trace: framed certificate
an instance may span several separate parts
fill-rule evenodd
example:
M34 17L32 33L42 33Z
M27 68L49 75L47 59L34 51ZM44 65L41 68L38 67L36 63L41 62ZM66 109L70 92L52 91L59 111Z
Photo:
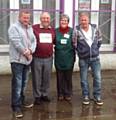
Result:
M79 10L90 10L90 0L80 0L79 3Z
M109 2L109 0L101 0L101 4L108 4Z
M21 0L21 4L30 4L32 2L29 0Z

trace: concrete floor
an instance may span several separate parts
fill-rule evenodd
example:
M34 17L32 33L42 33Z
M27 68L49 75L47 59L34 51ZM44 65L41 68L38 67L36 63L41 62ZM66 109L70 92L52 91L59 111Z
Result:
M23 120L115 120L116 118L116 71L103 71L102 73L103 87L102 91L103 93L103 97L104 105L100 107L101 106L97 106L92 100L91 103L91 104L86 106L82 105L81 96L81 90L79 80L79 73L75 72L73 75L73 95L72 100L71 102L63 101L57 101L56 88L56 80L55 73L52 74L51 87L51 97L52 101L49 103L45 103L39 106L34 106L33 108L29 109L24 109L24 117L20 119ZM10 83L11 77L10 75L2 76L1 74L0 79L0 120L16 120L16 118L13 118L12 113L10 106ZM31 79L28 84L26 93L27 95L27 100L31 102L33 99L32 94ZM89 75L91 88L92 88L92 82L91 75Z

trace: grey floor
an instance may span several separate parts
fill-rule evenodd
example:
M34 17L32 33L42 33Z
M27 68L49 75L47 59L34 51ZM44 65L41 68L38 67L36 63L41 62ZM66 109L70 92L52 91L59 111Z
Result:
M80 102L82 102L81 95L81 91L79 79L79 73L77 72L73 73L73 96L71 102L63 101L57 101L56 88L56 80L55 73L52 74L51 87L51 102L49 103L45 103L41 105L37 106L32 107L34 108L29 109L25 109L23 110L24 114L24 117L20 119L23 120L116 120L116 71L103 71L102 74L102 89L104 105L102 106L101 107L96 105L91 99L91 101L90 105L85 106ZM15 120L17 119L12 116L12 112L10 106L10 101L11 77L10 75L1 75L0 78L0 120ZM32 102L33 100L32 91L31 80L29 80L26 93L28 102ZM91 91L92 94L92 78L90 74L89 75L89 79Z

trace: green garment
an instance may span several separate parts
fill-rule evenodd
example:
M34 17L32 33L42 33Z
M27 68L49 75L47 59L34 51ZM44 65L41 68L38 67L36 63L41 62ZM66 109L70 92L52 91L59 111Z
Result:
M55 67L60 70L68 70L73 69L74 62L75 56L73 47L72 42L72 34L73 30L71 27L68 33L64 34L60 33L58 27L56 30L56 37L55 52Z

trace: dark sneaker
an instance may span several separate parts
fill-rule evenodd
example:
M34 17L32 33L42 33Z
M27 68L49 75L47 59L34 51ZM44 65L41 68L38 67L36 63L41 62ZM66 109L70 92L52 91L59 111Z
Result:
M35 98L34 105L40 105L41 103L41 99L39 98Z
M24 102L23 107L28 108L32 108L33 107L33 103L25 103Z
M94 98L94 102L98 105L103 105L103 101L99 98L95 99L97 98Z
M71 101L71 97L70 96L66 96L65 99L67 101Z
M50 102L50 98L49 100L48 96L41 96L41 100L45 102Z
M88 96L84 96L86 97L83 97L83 102L81 102L85 105L89 105L90 104L90 100Z
M17 118L22 118L23 117L23 113L20 111L15 111L14 113L13 111L13 116Z

